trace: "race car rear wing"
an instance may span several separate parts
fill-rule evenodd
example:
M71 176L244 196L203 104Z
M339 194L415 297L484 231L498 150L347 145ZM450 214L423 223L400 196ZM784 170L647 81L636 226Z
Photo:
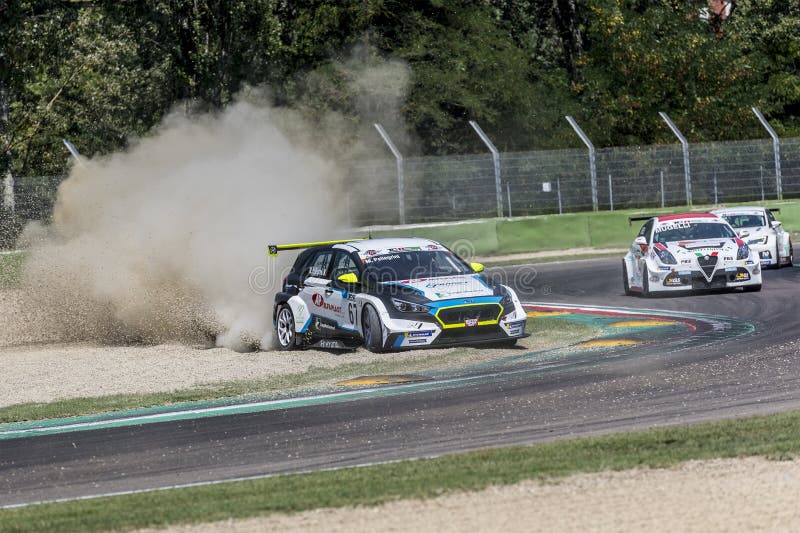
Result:
M780 212L780 208L768 208L768 211L775 213L776 213Z
M280 251L292 250L308 248L317 246L348 243L354 241L365 240L365 238L352 238L348 239L314 242L286 244L272 244L268 245L268 255L272 257L276 257Z
M651 215L647 216L642 216L628 217L629 226L630 224L631 226L633 221L641 221L648 220L655 217L657 215Z

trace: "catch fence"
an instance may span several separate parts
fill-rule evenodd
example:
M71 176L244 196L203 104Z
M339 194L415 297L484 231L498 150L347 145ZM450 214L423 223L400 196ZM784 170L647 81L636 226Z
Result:
M502 203L502 216L525 216L582 211L689 205L706 205L800 197L800 139L785 139L780 141L780 166L776 169L773 142L768 139L743 141L698 143L689 145L689 167L687 171L681 144L602 148L595 151L595 185L593 189L589 152L585 149L501 153L499 169L502 199L498 202L492 154L459 156L403 158L403 199L398 194L398 165L391 159L359 162L353 165L350 178L369 192L369 202L353 202L350 207L351 223L361 225L438 222L498 216L498 203Z
M689 144L689 166L686 170L681 144L602 148L594 151L595 160L592 166L587 149L573 149L504 153L499 153L499 168L495 168L492 154L403 158L400 166L391 158L352 162L348 176L348 204L349 223L359 225L440 222L498 216L498 202L503 216L524 216L581 211L687 205L687 188L695 205L706 205L800 197L800 139L781 139L777 167L772 139ZM26 220L47 220L50 216L61 177L17 177L14 181L13 215L7 208L0 211L0 236L6 235L4 244L7 248L12 237ZM501 185L498 198L497 169ZM596 177L592 180L593 166Z

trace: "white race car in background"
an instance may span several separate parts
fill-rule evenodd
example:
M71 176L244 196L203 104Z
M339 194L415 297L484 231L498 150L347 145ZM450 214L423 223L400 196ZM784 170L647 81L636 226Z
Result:
M631 217L629 221L646 220L622 262L624 290L626 294L638 292L645 296L658 292L732 288L742 287L747 291L759 291L762 285L761 267L758 256L734 231L724 219L708 212L646 217Z
M780 210L760 207L751 207L734 207L711 211L726 220L736 232L739 237L747 243L749 247L757 252L762 266L768 266L778 268L785 265L790 267L793 262L793 250L790 235L775 218L773 213Z

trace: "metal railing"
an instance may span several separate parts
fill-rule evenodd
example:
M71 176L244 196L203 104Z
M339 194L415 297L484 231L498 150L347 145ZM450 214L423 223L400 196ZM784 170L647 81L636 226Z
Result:
M431 157L409 157L351 162L345 185L349 191L347 209L351 225L368 225L435 222L504 216L524 216L581 211L650 207L687 205L686 175L682 145L677 144L595 149L593 170L586 148L506 153ZM775 152L772 138L745 141L689 144L691 193L693 204L704 205L800 197L800 139L780 139L780 174L776 173ZM6 210L0 211L0 231L13 220L48 219L51 213L60 177L16 177L14 181L14 217ZM501 187L496 186L498 175L502 180Z

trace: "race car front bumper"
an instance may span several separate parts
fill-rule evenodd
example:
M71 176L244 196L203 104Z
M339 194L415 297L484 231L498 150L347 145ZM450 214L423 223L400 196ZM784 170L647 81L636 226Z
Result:
M648 269L649 291L655 292L720 289L757 285L762 284L761 265L754 261L749 260L745 261L737 261L736 265L720 266L711 275L710 279L700 270L696 268L687 268L683 269L675 268L668 270L661 266L658 270Z
M392 317L384 322L387 332L385 348L392 349L417 348L431 346L439 347L457 345L467 345L507 341L511 339L526 337L525 329L527 320L525 310L516 301L514 308L509 311L503 310L502 315L486 320L480 320L479 315L469 319L470 314L466 314L464 320L456 321L459 317L458 308L448 317L440 313L433 316L429 315L423 320L410 320Z

